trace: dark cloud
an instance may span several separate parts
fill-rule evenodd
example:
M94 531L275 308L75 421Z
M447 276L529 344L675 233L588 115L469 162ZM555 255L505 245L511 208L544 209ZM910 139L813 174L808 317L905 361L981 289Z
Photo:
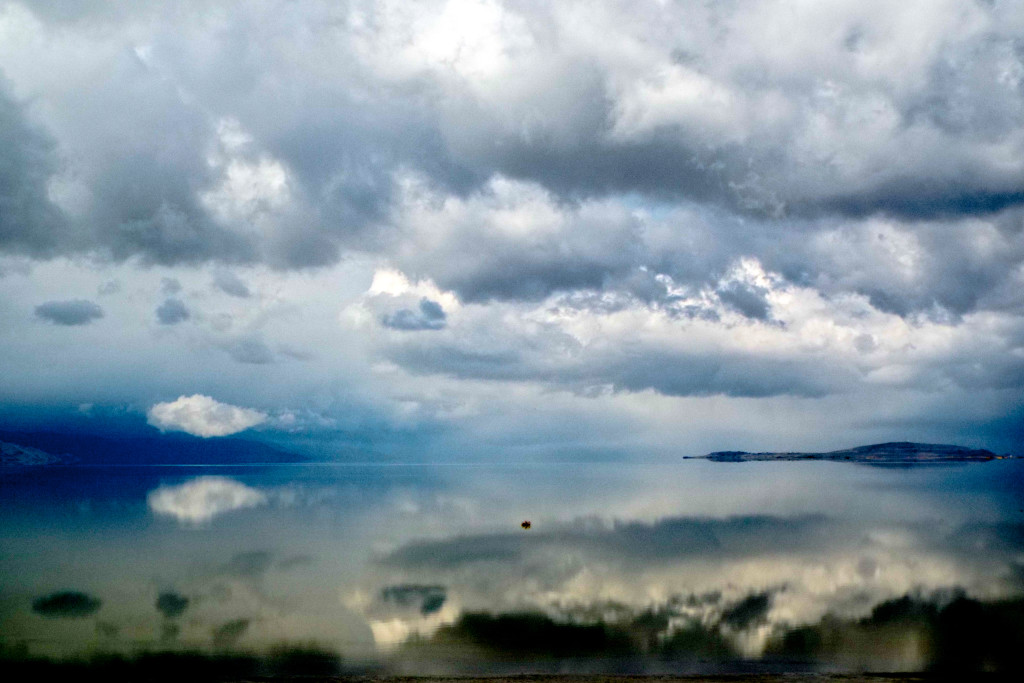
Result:
M241 298L247 298L252 295L247 285L239 278L229 271L223 270L218 270L214 277L214 286L221 291L231 296Z
M653 389L665 395L676 396L712 395L721 394L730 396L763 397L778 395L821 396L828 394L840 377L830 377L818 367L806 366L795 360L775 360L752 355L746 356L727 354L696 355L655 351L638 358L623 354L610 359L605 375L583 376L584 381L600 383L602 379L618 388L633 391Z
M464 302L485 302L493 300L538 301L557 291L599 290L619 279L626 277L642 264L646 251L640 237L640 222L624 206L608 201L561 202L545 190L529 185L502 181L485 186L457 211L441 211L431 219L446 226L434 228L426 235L431 247L422 249L415 237L400 252L399 265L412 274L430 277L442 288L455 291ZM520 210L522 214L514 219L522 224L518 230L505 230L503 222Z
M155 606L159 612L169 619L173 619L184 613L188 606L190 601L188 597L172 591L168 591L160 593L156 601Z
M418 310L403 309L381 316L381 324L392 329L408 331L423 330L432 330L443 329L446 324L446 314L441 306L436 302L425 298L420 301Z
M180 88L130 50L109 56L103 78L90 82L87 88L69 90L63 103L76 108L75 121L61 121L70 137L65 137L67 150L83 159L77 170L93 197L87 213L80 218L81 228L91 239L85 249L119 261L138 255L144 262L164 265L191 264L212 260L233 262L253 260L258 253L252 238L217 222L202 201L203 191L217 180L203 153L216 143L216 125L194 100L184 96ZM112 107L111 102L132 102L131 107ZM126 130L138 131L132 136L123 135Z
M814 79L803 74L783 85L771 51L763 44L738 59L774 71L761 80L739 82L715 64L737 64L728 47L751 27L745 20L750 6L721 4L703 16L680 7L649 13L636 21L651 37L668 14L678 21L712 22L741 27L734 36L706 42L681 65L662 60L661 73L678 68L680 90L699 82L721 87L730 104L718 103L718 115L757 116L756 104L774 90L786 101L792 115L783 125L732 122L718 128L687 118L688 102L674 101L672 85L650 78L648 91L611 92L608 76L616 72L617 64L574 63L554 50L552 88L533 92L533 108L513 99L474 103L462 111L471 111L476 123L449 134L450 143L467 162L540 183L563 195L595 195L633 192L665 199L686 199L725 205L738 212L758 215L838 213L853 216L885 213L913 219L963 213L989 213L1021 202L1019 166L1005 172L974 154L982 140L1007 142L1019 121L1020 94L997 83L998 62L1021 63L1010 36L995 37L980 31L965 42L931 54L931 78L923 85L884 102L846 73L830 73L842 83L838 101L814 91ZM882 156L902 138L913 148L873 177L837 163L808 166L800 142L821 146L821 154ZM865 105L889 107L911 130L896 128L874 139L866 126L838 128L845 117ZM663 119L624 134L624 109L632 105ZM814 49L813 20L797 26L796 49ZM807 139L805 127L821 116L833 126L817 140ZM980 107L970 96L983 91L993 99L991 108ZM863 32L863 17L849 16L850 28ZM944 124L942 111L962 120L956 127ZM880 54L899 49L894 44L872 45ZM934 136L926 144L911 139L926 130ZM644 96L660 94L667 98L661 102L644 101ZM545 105L558 97L559 108L545 110ZM939 152L940 139L948 145L945 156ZM839 53L845 48L838 44L829 47ZM679 51L662 43L666 53ZM837 54L837 64L850 57ZM488 107L501 103L510 110ZM521 133L529 125L532 135Z
M77 591L62 591L39 597L32 601L32 611L42 616L50 618L82 618L90 616L100 609L102 602L99 598Z
M578 349L578 343L570 339L562 341L554 337L522 344L528 356L513 349L479 350L444 344L400 344L387 349L387 356L413 373L440 373L462 378L546 381L574 388L582 393L595 386L607 386L617 391L640 391L651 389L668 396L709 396L718 394L743 397L763 397L781 395L817 397L832 393L844 380L844 371L794 359L777 359L751 354L742 355L725 351L701 353L665 350L652 345L641 353L629 347L605 347L591 353Z
M460 377L474 377L492 379L516 379L525 377L529 374L519 363L522 356L513 350L496 350L463 348L443 344L424 346L398 346L389 350L388 357L414 373L442 373Z
M26 120L22 107L8 94L8 85L0 71L0 146L4 151L0 169L0 250L40 257L47 257L59 252L65 242L69 243L64 216L50 201L47 186L50 179L58 170L58 162L53 141Z
M37 317L61 326L76 326L89 324L94 320L104 317L103 309L93 301L80 300L53 301L44 303L35 307L35 313Z
M174 325L189 319L190 315L189 311L181 300L174 298L168 298L156 309L156 313L159 323L163 325Z
M767 320L770 316L770 305L766 299L767 289L751 286L744 283L731 282L716 290L720 300L749 318Z
M941 238L933 223L966 219L988 222L1019 209L1024 170L1011 152L1024 119L1015 79L1023 58L1005 8L963 10L974 20L929 23L919 44L852 7L790 18L788 59L765 43L756 9L746 4L668 5L626 13L615 4L569 27L560 13L521 2L494 7L505 18L484 38L510 60L498 69L504 88L489 87L494 74L471 52L438 61L425 55L419 13L366 8L358 27L345 17L327 18L298 4L294 23L280 25L260 6L232 8L231 20L215 29L189 13L94 6L59 10L33 3L32 13L66 37L100 24L111 34L144 14L144 50L97 49L98 74L39 95L51 115L49 137L28 124L19 104L0 92L0 131L8 151L0 175L0 195L13 208L0 217L0 249L39 256L82 252L159 264L263 262L282 269L329 265L353 250L379 252L473 303L504 299L536 301L558 291L622 291L640 266L694 283L716 285L722 261L751 255L793 278L830 291L864 293L881 309L906 315L940 306L958 315L977 309L1024 259L1019 236L1006 249L964 248ZM437 194L434 203L493 200L495 176L515 179L548 195L560 218L531 215L545 230L502 230L535 208L516 199L497 207L498 221L470 211L443 229L402 223L410 186L421 183ZM832 254L811 253L838 224L890 220L921 242L911 250L922 259L910 282L901 281L865 242ZM60 157L73 160L75 184L88 197L65 231L46 190ZM721 214L697 240L687 219L674 219L651 235L644 227L667 207L695 205ZM758 289L736 284L720 288L721 301L755 320L771 313ZM429 329L438 321L404 308L385 318L396 329ZM612 54L567 36L604 36L613 28L627 49ZM247 296L248 287L226 270L213 283L231 296ZM693 26L690 37L666 32L664 26ZM291 45L306 45L309 55L296 61ZM336 64L328 77L310 65Z

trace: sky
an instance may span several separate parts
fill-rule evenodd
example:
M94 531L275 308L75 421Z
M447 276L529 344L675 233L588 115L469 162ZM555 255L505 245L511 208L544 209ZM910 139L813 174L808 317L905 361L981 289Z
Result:
M332 453L338 444L361 443L369 453L438 459L667 458L716 450L822 450L890 440L947 442L1019 452L1024 411L1024 7L1004 0L615 2L507 0L264 2L0 1L0 427L42 429L66 423L85 431L182 432L211 440L237 434Z

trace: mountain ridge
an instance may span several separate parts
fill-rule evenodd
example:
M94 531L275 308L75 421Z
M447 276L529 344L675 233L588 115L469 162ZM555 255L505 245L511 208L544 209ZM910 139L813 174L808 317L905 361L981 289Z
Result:
M114 438L107 436L53 432L33 432L0 430L0 440L3 465L23 466L88 464L101 465L218 464L304 462L309 459L290 451L255 440L233 437L209 439L180 434L168 434Z

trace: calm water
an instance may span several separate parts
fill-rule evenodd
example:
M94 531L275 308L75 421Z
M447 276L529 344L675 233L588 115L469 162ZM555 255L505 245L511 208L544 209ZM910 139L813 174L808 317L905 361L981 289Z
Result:
M945 467L885 468L833 463L720 463L497 465L306 465L235 467L73 467L8 470L0 473L0 643L19 657L63 657L154 652L261 653L296 647L340 654L344 662L414 672L573 670L678 671L737 666L850 669L921 669L941 661L943 644L960 629L999 628L1005 640L966 655L976 666L1006 668L1006 645L1016 643L1024 576L1024 462L1018 460Z

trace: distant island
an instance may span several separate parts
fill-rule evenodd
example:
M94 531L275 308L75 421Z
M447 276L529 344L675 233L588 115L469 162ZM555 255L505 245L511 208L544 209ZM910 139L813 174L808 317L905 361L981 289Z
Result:
M974 449L953 445L916 443L910 442L890 442L840 450L816 453L786 452L766 452L720 451L701 456L683 456L687 459L704 459L719 462L783 461L816 460L854 462L882 465L901 465L991 461L1014 457L1009 455L998 455L986 449Z

